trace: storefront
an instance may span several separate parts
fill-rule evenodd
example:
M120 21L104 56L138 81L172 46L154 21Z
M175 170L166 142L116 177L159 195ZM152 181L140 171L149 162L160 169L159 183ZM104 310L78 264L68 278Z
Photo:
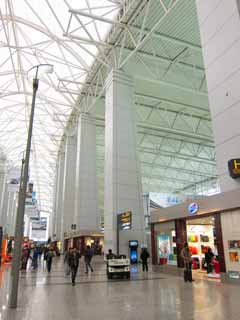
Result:
M156 235L157 259L157 263L160 264L177 265L177 261L176 242L176 236L174 220L163 224L159 224L155 226Z
M183 262L180 254L185 242L188 242L192 255L192 263L193 269L198 270L203 273L206 269L205 256L206 251L210 248L216 258L213 259L216 272L227 273L228 278L240 279L240 191L233 191L209 197L203 197L186 202L179 205L166 208L161 208L151 212L151 228L152 250L152 263L180 268L183 268Z
M78 250L83 254L85 250L88 245L94 250L94 255L99 255L103 254L104 250L104 238L103 234L99 233L90 233L92 232L84 233L74 232L73 234L69 235L66 236L64 242L64 249L67 250L71 247L75 247Z

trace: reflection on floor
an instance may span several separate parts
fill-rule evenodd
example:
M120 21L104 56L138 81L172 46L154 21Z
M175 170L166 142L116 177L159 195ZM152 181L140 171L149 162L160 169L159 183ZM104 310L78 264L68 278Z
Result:
M194 279L198 279L210 281L221 283L221 281L220 274L215 274L213 273L207 274L207 272L203 270L193 270L193 275Z
M99 258L93 257L94 272L86 275L84 271L83 261L81 261L80 271L77 278L77 283L75 287L71 286L70 278L66 277L62 260L55 261L51 274L47 274L43 261L37 271L30 271L20 276L19 305L17 310L11 310L7 308L9 280L9 268L5 268L2 285L0 292L0 320L63 320L70 319L93 320L97 319L112 320L160 320L181 320L239 320L240 308L239 298L240 292L240 287L236 285L224 284L197 279L193 284L184 282L182 278L159 273L156 268L146 273L142 273L139 267L132 267L131 280L107 280L104 263Z

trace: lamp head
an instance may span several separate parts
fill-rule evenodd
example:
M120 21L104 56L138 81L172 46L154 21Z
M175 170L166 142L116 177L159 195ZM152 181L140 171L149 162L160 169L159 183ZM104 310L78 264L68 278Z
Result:
M44 74L48 74L53 73L53 65L49 64L39 64L39 65L32 67L28 72L28 77L35 79L37 79L43 75Z

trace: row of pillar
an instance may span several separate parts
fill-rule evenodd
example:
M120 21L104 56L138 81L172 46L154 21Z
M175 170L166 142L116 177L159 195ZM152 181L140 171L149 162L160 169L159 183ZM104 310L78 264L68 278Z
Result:
M57 164L57 172L55 182L55 195L53 219L53 234L55 234L57 239L63 240L64 234L72 232L72 225L76 225L76 229L80 231L95 232L99 231L100 219L97 208L97 186L96 163L96 129L95 122L90 114L81 114L79 120L77 129L67 136L64 146L58 155Z
M104 194L104 241L105 251L111 248L116 252L117 232L117 214L128 211L132 211L132 229L127 231L121 231L119 246L121 253L128 254L128 240L138 240L140 244L144 243L144 219L142 193L141 178L136 146L136 127L134 105L134 87L132 79L120 70L112 70L109 74L106 81L105 105L105 143ZM79 118L77 129L70 135L66 139L64 147L59 151L57 162L57 173L55 183L55 195L53 219L53 231L57 239L63 239L63 235L72 231L70 226L75 223L77 231L100 231L100 219L97 200L98 198L96 160L96 126L94 117L86 113L82 113Z
M7 180L7 171L6 158L1 156L0 161L0 226L3 227L3 233L13 237L15 229L15 224L17 209L17 193L13 191L9 190Z

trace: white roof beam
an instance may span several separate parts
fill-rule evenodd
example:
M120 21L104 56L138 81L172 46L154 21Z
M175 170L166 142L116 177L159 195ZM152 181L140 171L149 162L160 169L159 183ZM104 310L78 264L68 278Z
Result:
M141 27L139 27L135 25L131 25L116 21L103 17L88 13L78 10L70 9L69 12L73 14L77 14L91 19L107 23L113 25L117 26L123 29L132 29L136 31L141 31ZM199 46L195 44L172 37L166 35L158 32L152 32L152 36L155 38L163 40L169 42L173 44L178 45L185 47L187 47L193 50L201 53L203 49ZM148 33L152 30L145 28L143 29L144 33ZM107 42L106 45L108 45Z
M168 134L172 134L177 136L189 138L198 140L199 142L202 141L208 143L208 145L212 146L214 145L213 138L206 135L196 134L198 133L193 133L181 130L170 128L165 127L161 126L157 126L152 124L147 124L143 122L137 122L137 128L138 133L147 134L151 134L150 132L143 131L141 131L146 129L148 130L162 133L163 132ZM104 118L98 116L97 118L96 116L96 120L100 121L104 121ZM155 136L154 135L154 134L151 135Z
M176 107L176 105L181 107L186 108L196 109L196 111L204 111L204 112L209 114L209 118L210 117L210 113L209 108L208 106L204 107L193 105L191 103L191 105L177 101L172 100L164 98L153 96L145 94L139 92L135 92L135 96L140 98L147 99L158 102L166 102L167 104L172 105Z
M138 150L140 152L161 156L161 155L169 157L173 157L177 159L186 160L188 160L193 162L211 165L215 167L216 165L216 161L201 157L197 157L197 158L180 152L176 153L176 152L161 150L156 150L152 148L140 147L139 145Z
M183 168L180 167L166 166L154 163L154 164L145 161L141 161L141 165L144 166L151 168L156 168L173 171L177 171L179 173L184 173L193 175L197 177L213 177L217 178L217 176L206 172L196 171L190 170Z
M118 45L97 40L93 40L80 36L65 32L64 34L63 32L63 36L71 38L71 39L80 41L87 44L98 46L102 46L110 49L117 48L127 51L131 53L134 49L135 48L126 47L122 47L122 46L118 44ZM138 50L137 54L148 59L150 59L154 61L163 61L167 63L174 63L175 59L172 59L158 55L153 55L148 53L141 50ZM203 74L205 69L199 66L195 66L182 61L178 61L178 64L185 68L191 70L192 72L194 68L194 70Z

